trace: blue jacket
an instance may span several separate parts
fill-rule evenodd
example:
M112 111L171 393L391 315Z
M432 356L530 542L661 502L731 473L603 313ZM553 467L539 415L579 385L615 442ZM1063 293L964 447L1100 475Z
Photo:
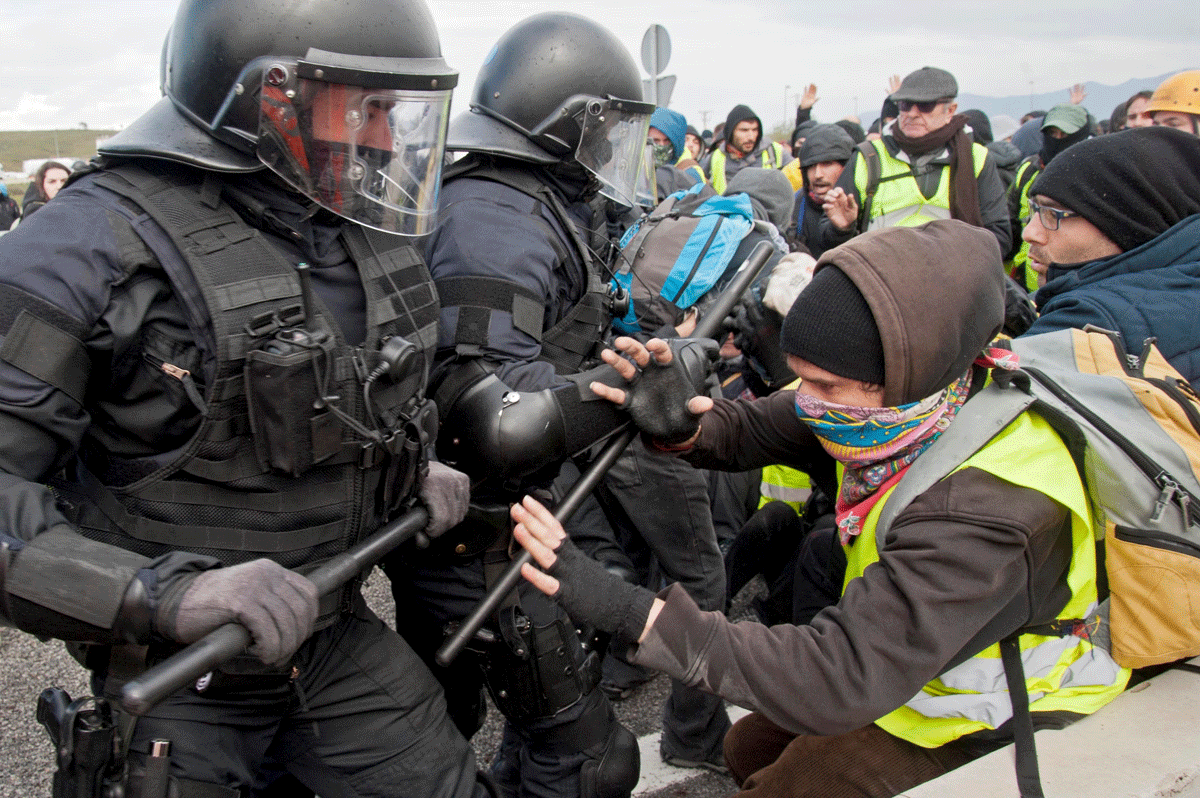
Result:
M1050 281L1034 295L1040 315L1026 336L1066 328L1081 328L1089 324L1121 333L1130 352L1139 353L1144 339L1155 336L1160 353L1196 388L1200 388L1200 214L1189 217L1154 239L1130 251L1072 269L1051 269Z

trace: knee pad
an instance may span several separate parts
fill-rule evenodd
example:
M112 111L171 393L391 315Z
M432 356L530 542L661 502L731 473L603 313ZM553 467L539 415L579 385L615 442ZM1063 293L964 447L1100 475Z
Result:
M580 773L580 798L629 798L638 781L640 774L640 753L636 737L620 723L614 723L603 749L596 758L589 759L582 765Z

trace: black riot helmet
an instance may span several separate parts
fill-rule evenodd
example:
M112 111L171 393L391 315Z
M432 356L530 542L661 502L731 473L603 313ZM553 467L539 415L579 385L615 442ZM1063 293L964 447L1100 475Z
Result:
M448 149L496 154L539 164L551 164L575 161L599 178L606 196L631 204L642 166L652 104L642 102L642 79L632 56L610 31L588 18L568 13L546 13L527 18L505 33L489 53L479 73L468 112L457 116L450 126Z
M315 202L348 219L394 233L414 235L430 230L436 211L451 91L458 76L442 59L437 31L423 0L182 0L163 48L161 67L163 100L100 148L104 155L161 158L220 172L253 172L266 166Z

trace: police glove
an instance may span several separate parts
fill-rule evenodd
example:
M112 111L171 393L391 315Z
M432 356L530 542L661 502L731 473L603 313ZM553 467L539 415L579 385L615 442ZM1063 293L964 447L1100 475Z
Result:
M248 651L266 664L276 666L284 664L311 634L318 614L318 590L310 580L268 559L259 559L243 564L201 572L192 579L177 602L167 602L159 609L169 616L158 620L157 628L172 639L185 643L193 642L226 623L235 622L245 626L254 640ZM179 607L172 614L172 605Z
M644 630L655 596L650 590L631 583L586 555L566 537L554 551L557 559L546 572L560 581L559 589L553 596L576 624L590 625L601 631L608 632L620 637L625 644L635 644Z
M693 437L699 429L700 419L686 408L688 400L702 391L720 350L718 344L710 339L670 339L669 343L672 353L671 361L663 363L652 356L647 365L641 369L625 389L626 399L620 407L628 411L635 425L644 433L656 441L670 445L682 443Z
M470 481L466 474L437 461L430 461L427 474L420 484L418 495L428 512L430 518L424 533L430 538L436 538L462 521L465 517L469 506L470 496Z

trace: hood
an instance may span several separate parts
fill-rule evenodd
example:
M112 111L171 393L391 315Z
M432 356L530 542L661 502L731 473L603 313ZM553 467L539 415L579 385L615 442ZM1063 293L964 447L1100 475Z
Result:
M996 164L997 168L1015 168L1024 157L1020 149L1009 141L1003 140L997 140L986 145L992 158Z
M737 172L730 180L724 195L730 196L744 192L765 211L766 219L781 230L785 228L790 220L794 204L794 193L790 181L779 169L746 168Z
M650 126L658 129L669 139L674 149L674 158L677 160L686 154L685 137L688 128L685 117L680 113L664 107L657 107L650 117Z
M1032 118L1018 128L1011 138L1011 142L1020 149L1024 157L1040 152L1043 144L1043 135L1041 131L1042 118Z
M957 220L940 220L915 228L898 227L868 232L822 255L815 269L836 265L853 281L871 308L884 347L885 375L884 406L896 406L922 399L939 391L964 374L985 346L1000 332L1004 319L1004 275L998 243L992 233Z
M970 109L962 112L962 115L966 116L972 131L975 142L985 146L993 142L993 136L992 127L988 116L982 110L976 109Z
M763 128L761 120L748 106L739 104L732 109L727 117L723 131L723 135L726 140L729 140L733 130L739 122L751 119L759 123L759 136L755 143L755 150L761 144L763 135Z
M808 133L804 143L800 148L799 157L801 168L828 161L839 161L844 163L850 159L855 147L855 143L850 135L838 124L823 124L814 126Z

